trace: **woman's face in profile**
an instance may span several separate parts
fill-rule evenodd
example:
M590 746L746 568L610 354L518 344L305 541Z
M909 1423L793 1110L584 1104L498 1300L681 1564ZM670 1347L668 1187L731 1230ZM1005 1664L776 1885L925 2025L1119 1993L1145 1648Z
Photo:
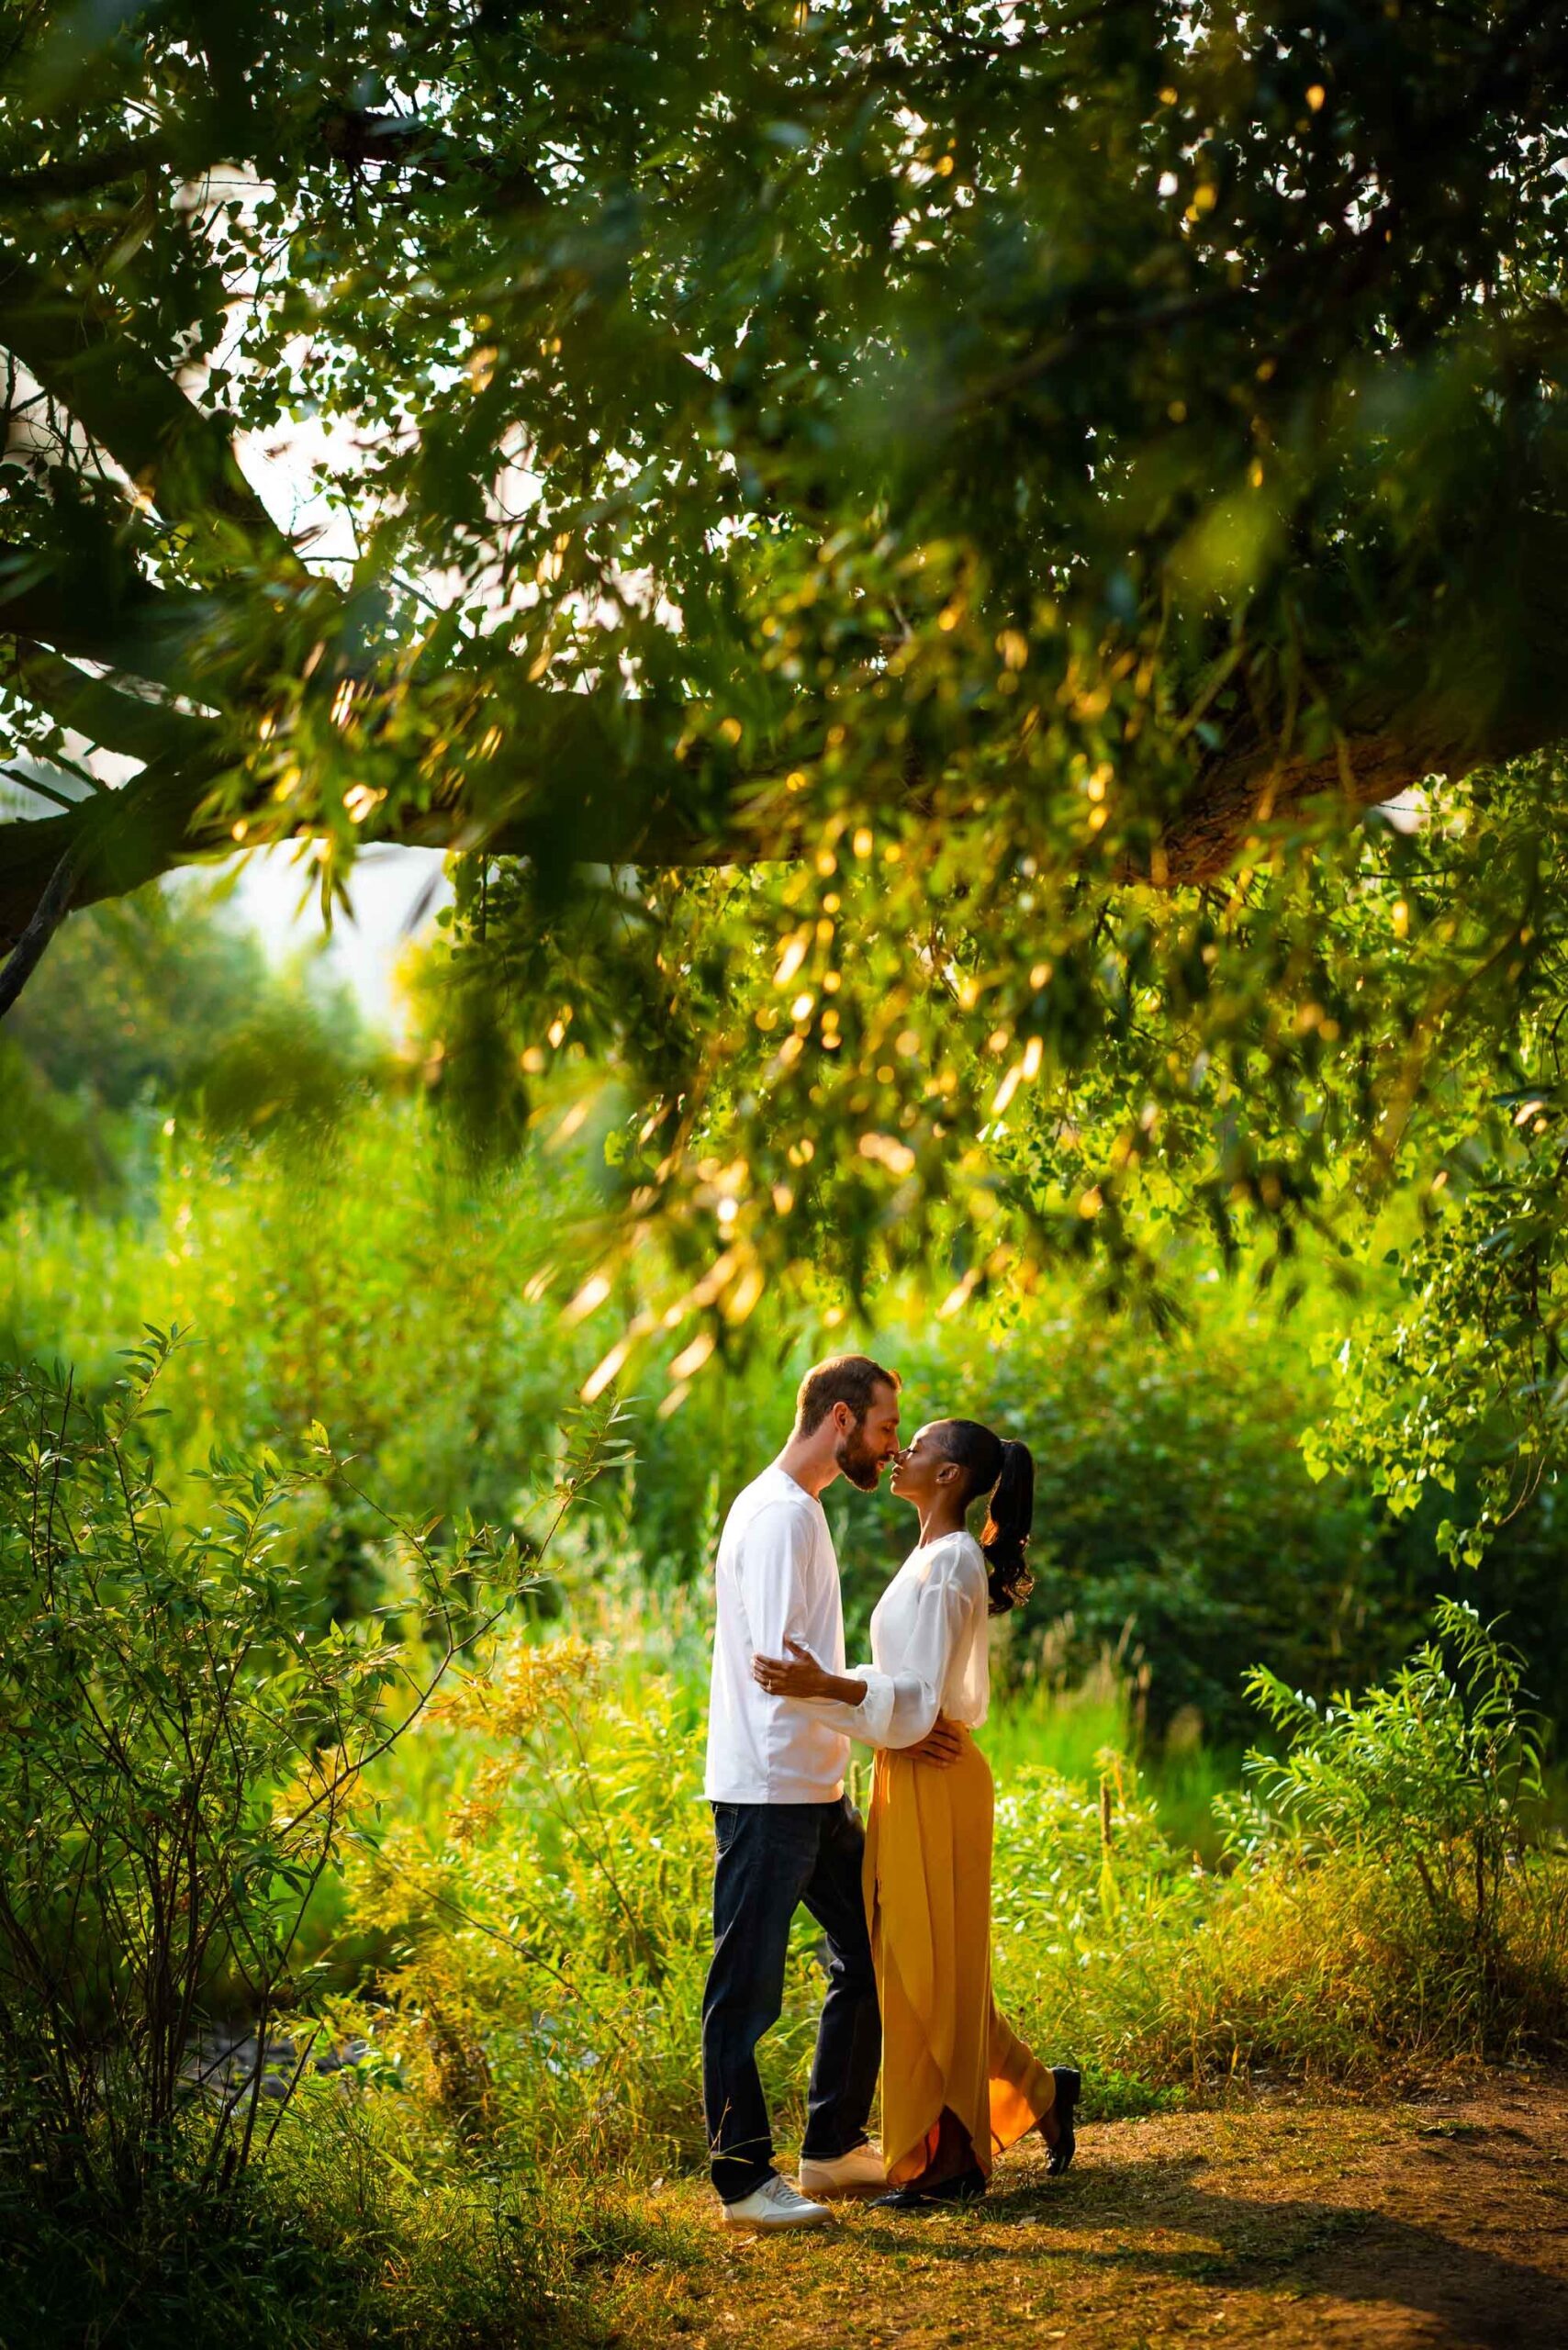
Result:
M937 1432L942 1423L929 1423L920 1428L909 1445L895 1457L890 1482L890 1492L920 1508L935 1497L938 1488L953 1482L958 1473L957 1465L946 1457L940 1448Z

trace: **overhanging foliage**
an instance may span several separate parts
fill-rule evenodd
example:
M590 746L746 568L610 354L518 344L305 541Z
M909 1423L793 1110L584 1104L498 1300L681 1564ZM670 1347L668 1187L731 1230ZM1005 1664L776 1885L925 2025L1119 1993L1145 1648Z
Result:
M454 1032L498 1037L528 1077L584 1050L627 1082L606 1263L657 1219L686 1270L661 1312L742 1323L766 1281L828 1274L865 1298L890 1267L935 1264L956 1303L1067 1246L1148 1281L1161 1220L1296 1231L1402 1174L1491 1168L1506 1245L1417 1267L1424 1313L1481 1331L1472 1416L1531 1349L1528 1395L1554 1416L1556 1227L1536 1158L1554 1148L1564 554L1562 289L1568 35L1547 5L1215 7L658 5L635 12L236 5L30 14L7 52L0 341L12 357L2 624L12 739L70 805L0 827L0 936L39 950L57 912L231 845L298 836L332 897L364 839L434 840L461 854ZM285 528L250 484L276 433L316 459L342 554ZM119 789L76 781L88 744L128 761ZM1361 816L1417 786L1407 835Z

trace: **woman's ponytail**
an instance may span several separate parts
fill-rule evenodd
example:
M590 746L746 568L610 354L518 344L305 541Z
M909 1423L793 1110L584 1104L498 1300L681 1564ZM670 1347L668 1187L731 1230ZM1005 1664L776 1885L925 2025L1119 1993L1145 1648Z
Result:
M1026 1601L1034 1583L1024 1556L1033 1516L1034 1463L1026 1445L1001 1438L980 1422L954 1418L935 1425L942 1450L963 1471L963 1506L982 1494L990 1494L988 1516L980 1544L987 1562L991 1614L1000 1615Z
M1002 1614L1026 1602L1034 1583L1025 1555L1032 1524L1034 1492L1034 1463L1027 1446L1017 1440L1001 1441L1001 1469L990 1498L988 1516L980 1539L989 1571L990 1613Z

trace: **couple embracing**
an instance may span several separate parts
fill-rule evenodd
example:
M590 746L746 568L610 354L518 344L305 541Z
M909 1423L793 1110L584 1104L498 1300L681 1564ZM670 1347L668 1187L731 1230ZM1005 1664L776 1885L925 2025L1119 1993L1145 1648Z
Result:
M992 1779L971 1733L986 1718L989 1693L987 1619L1025 1598L1034 1471L1028 1449L969 1419L934 1420L900 1449L898 1376L861 1355L821 1363L801 1383L794 1427L779 1457L733 1504L721 1538L706 1785L715 1821L714 1949L702 2012L704 2096L712 2177L729 2223L760 2230L819 2225L836 2198L866 2195L904 2210L971 2201L985 2193L994 2154L1038 2128L1055 2173L1072 2160L1078 2073L1042 2065L994 2008L990 1976ZM755 2049L781 2011L790 1924L802 1902L826 1938L829 1982L811 2079L798 2192L778 2176ZM890 1490L918 1512L919 1542L883 1594L871 1620L872 1664L846 1672L839 1569L820 1495L841 1474L869 1493L891 1462ZM876 1751L869 1818L865 1829L843 1789L851 1738ZM880 2063L884 2153L866 2135ZM990 1505L978 1540L967 1518L982 1499Z

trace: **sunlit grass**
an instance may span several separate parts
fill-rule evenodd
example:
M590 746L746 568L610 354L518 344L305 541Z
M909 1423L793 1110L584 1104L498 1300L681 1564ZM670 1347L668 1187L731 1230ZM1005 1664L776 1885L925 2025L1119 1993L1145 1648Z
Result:
M247 2314L224 2333L232 2350L382 2342L445 2350L527 2337L567 2344L657 2334L666 2278L696 2257L692 2197L655 2198L655 2182L702 2178L697 2025L707 1958L711 1830L701 1794L708 1590L638 1556L630 1527L610 1520L573 1535L534 1620L520 1628L495 1684L445 1703L378 1770L345 1865L313 1904L301 1953L300 1990L336 2037L363 2036L374 2054L352 2081L310 2079L242 2208L162 2211L158 2241L108 2244L102 2275L74 2261L70 2221L41 2220L0 2175L0 2235L16 2246L18 2306L40 2344L83 2338L104 2313L107 2272L143 2268L181 2317L245 2300ZM1310 1853L1264 1850L1221 1872L1208 1797L1235 1774L1187 1719L1139 1762L1138 1684L1108 1653L1087 1677L1002 1685L982 1737L998 1783L992 1925L997 1998L1045 2059L1083 2067L1088 2117L1103 2119L1212 2098L1259 2072L1366 2091L1400 2071L1562 2046L1568 1895L1561 1865L1537 1854L1507 1882L1497 1950L1480 1969L1433 1935L1417 1882L1343 1841ZM797 2145L823 1986L817 1931L802 1914L790 1949L783 2012L760 2053L781 2153Z

